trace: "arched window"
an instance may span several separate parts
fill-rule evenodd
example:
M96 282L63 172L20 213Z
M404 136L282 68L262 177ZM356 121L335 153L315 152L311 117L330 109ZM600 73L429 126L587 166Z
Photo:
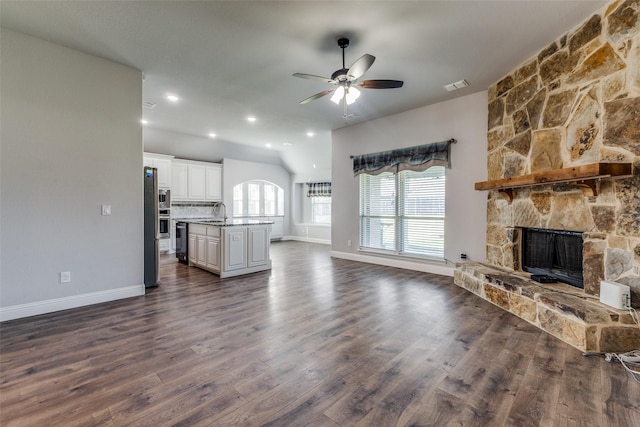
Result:
M275 184L267 181L259 180L254 180L250 181L246 181L235 186L233 190L233 217L259 216L277 216L284 215L284 192L282 188Z

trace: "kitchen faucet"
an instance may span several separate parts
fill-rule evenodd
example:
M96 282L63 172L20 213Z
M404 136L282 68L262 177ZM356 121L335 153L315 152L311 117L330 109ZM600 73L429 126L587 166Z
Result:
M222 206L224 210L222 211L224 212L223 216L223 220L226 221L228 217L227 216L226 205L222 202L217 202L218 210L220 206Z

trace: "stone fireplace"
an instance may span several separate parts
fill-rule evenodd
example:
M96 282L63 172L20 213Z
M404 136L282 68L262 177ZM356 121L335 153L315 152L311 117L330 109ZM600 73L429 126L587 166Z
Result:
M631 331L632 322L622 312L610 316L599 304L600 281L605 279L628 285L632 291L632 305L640 306L640 0L614 0L581 25L559 38L529 60L489 88L488 123L488 180L496 180L597 163L623 162L633 164L633 176L614 180L594 180L591 192L573 182L532 185L514 189L506 198L499 191L489 191L487 209L487 261L475 269L468 265L456 270L456 283L492 301L538 325L547 321L546 329L579 348L599 351L619 347L625 349L640 348L640 335ZM583 272L584 290L563 290L564 295L571 295L580 308L571 307L571 298L535 297L548 292L539 287L536 291L524 290L521 276L509 284L508 275L522 270L519 243L521 227L582 232L583 239ZM533 305L547 298L555 317ZM567 325L562 316L577 316L579 327ZM594 317L592 309L582 305L586 301L594 301L594 311L604 310ZM621 327L604 339L603 330ZM611 319L620 322L613 326Z

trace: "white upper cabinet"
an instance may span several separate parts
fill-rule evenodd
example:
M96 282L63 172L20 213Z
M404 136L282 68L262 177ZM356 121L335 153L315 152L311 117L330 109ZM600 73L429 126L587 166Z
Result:
M205 189L206 185L205 178L206 178L205 171L205 167L200 165L194 165L190 164L188 167L188 196L189 200L205 200Z
M177 201L222 201L222 165L213 163L199 162L183 160L174 160L173 165L172 200Z
M218 165L214 166L209 166L205 167L205 200L210 201L222 201L222 167Z
M162 155L151 153L144 153L143 158L143 162L144 166L153 167L157 169L157 182L159 188L172 188L172 162L173 156Z
M171 197L172 201L184 201L188 199L188 165L174 160L172 166L172 176Z

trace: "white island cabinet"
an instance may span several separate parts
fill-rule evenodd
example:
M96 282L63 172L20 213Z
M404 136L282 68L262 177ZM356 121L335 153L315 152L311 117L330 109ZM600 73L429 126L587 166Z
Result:
M270 250L270 241L269 237L271 224L266 222L252 223L239 221L235 223L222 223L218 225L212 225L201 222L190 222L188 226L189 231L188 238L189 264L217 274L222 278L235 276L271 269Z

